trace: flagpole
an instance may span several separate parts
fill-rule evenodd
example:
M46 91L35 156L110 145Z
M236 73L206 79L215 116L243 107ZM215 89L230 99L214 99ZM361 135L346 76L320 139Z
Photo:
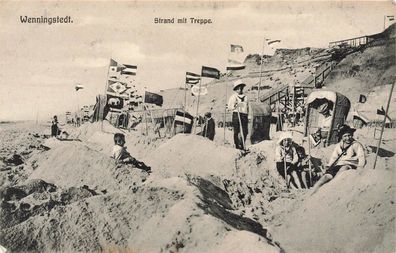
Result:
M78 96L78 92L76 89L76 93L77 105L77 110L76 113L78 119L79 116L79 101ZM81 118L80 121L81 123Z
M227 104L228 92L228 75L229 73L226 69L226 73L225 88L225 104L224 113L223 130L224 128L223 135L223 140L224 144L226 143L225 139L226 133L226 127L227 115L226 117L227 113L227 106L228 102Z
M385 25L386 15L384 15L384 24L383 28L384 26L383 30L385 30Z
M185 119L185 114L187 106L187 99L186 92L187 88L187 84L185 81L184 88L184 115L183 115ZM185 122L183 119L183 133L185 130Z
M377 147L376 154L374 162L373 169L375 169L378 155L382 140L384 129L386 123L386 119L388 114L390 103L395 83L393 83L391 87L391 88L388 100L387 105L385 112L384 119L382 124L380 137L378 142Z
M199 122L198 113L200 100L201 86L201 82L202 76L201 79L199 81L199 89L197 103L196 116L198 119ZM196 128L198 123L197 121L194 127L194 134L196 134Z
M262 69L263 63L264 49L265 37L263 42L262 49L262 54L260 58L260 75L258 87L257 100L258 101L259 101L260 93L261 86L262 82Z
M226 70L225 87L225 106L224 110L223 133L223 139L224 145L226 142L226 128L227 116L228 94L228 77L230 72L229 71L227 68L227 64L226 66ZM231 53L229 50L228 54L227 61L230 59L230 55ZM231 46L231 52L232 50L232 44Z
M106 92L107 94L108 85L109 73L110 63L109 65L107 75L104 92L104 96L106 96L106 104L107 104L107 97ZM103 128L104 114L103 115L103 119L101 121L101 132L103 132ZM104 105L103 107L104 108L106 105ZM112 61L112 56L111 59Z

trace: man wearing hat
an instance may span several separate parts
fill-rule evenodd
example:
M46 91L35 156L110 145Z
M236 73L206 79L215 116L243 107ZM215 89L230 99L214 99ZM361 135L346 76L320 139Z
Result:
M206 112L204 116L205 120L205 124L203 128L202 135L207 138L211 140L213 140L215 135L215 123L212 117L211 112Z
M316 192L319 187L331 180L339 173L346 170L355 169L361 170L366 164L366 160L363 146L353 138L353 133L357 130L352 128L347 125L342 125L338 130L338 135L340 142L336 145L328 163L328 168L325 173L325 174L316 184L313 189L312 194Z
M243 90L246 85L242 80L236 80L233 85L233 90L236 92L229 98L228 105L228 110L232 111L232 121L234 132L234 143L236 148L239 149L244 150L246 146L245 147L246 138L248 131L248 100L247 95L243 94Z

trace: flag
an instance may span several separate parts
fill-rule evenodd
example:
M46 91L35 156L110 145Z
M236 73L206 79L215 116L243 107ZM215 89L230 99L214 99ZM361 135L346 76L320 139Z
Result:
M131 88L130 87L126 87L128 86L124 83L116 80L108 80L107 91L106 93L112 95L120 95L126 93L124 92Z
M110 63L108 73L109 78L118 78L120 74L121 69L120 66L115 60L111 59L110 58Z
M199 85L193 85L191 89L191 91L192 95L196 96L201 95L199 96L203 95L207 95L208 91L206 87L203 86L199 87Z
M197 74L190 72L186 72L186 84L192 84L190 85L198 84L201 78L201 76Z
M392 16L387 16L385 17L389 20L387 21L394 21L394 15L390 15Z
M77 91L84 88L84 86L80 84L77 84L75 87L76 92Z
M163 97L160 95L154 93L148 92L146 90L145 95L144 102L154 104L158 106L162 106L163 102Z
M367 97L364 95L360 94L359 101L359 103L365 103L367 101Z
M282 41L280 40L270 40L266 43L269 45L276 43L280 43Z
M107 100L106 104L110 107L109 108L121 110L122 109L124 105L124 101L123 98L120 97L107 94Z
M178 110L176 111L175 120L175 124L185 124L192 125L194 117L190 114L186 112Z
M271 56L275 54L276 48L275 49L276 44L280 43L281 41L282 40L277 40L268 39L264 40L266 41L264 48L264 55L271 55Z
M175 114L174 124L176 133L181 133L179 132L186 133L191 133L192 131L193 122L194 118L192 115L187 112L181 110L177 110ZM181 128L182 127L181 131L176 130Z
M385 111L382 105L381 108L382 109L377 109L377 114L380 115L385 115Z
M385 110L382 105L380 109L377 109L377 114L380 115L385 115ZM388 116L390 115L386 115L386 120L392 121L392 119Z
M243 51L244 51L242 46L238 45L235 45L231 44L231 52L234 53L243 53Z
M201 75L202 77L206 77L218 79L220 78L220 71L218 69L204 66L202 66Z
M238 45L232 45L231 43L231 51L229 55L228 62L226 69L229 70L240 70L245 68L245 66L243 63L245 59L244 51L242 46Z
M137 70L137 66L133 65L123 64L122 68L121 69L121 75L136 75Z

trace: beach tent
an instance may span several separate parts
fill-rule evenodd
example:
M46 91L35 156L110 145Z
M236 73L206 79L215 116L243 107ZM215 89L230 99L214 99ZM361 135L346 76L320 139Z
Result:
M305 132L305 136L315 133L319 127L319 117L321 116L318 111L318 107L325 101L330 102L331 116L331 125L329 133L325 142L325 145L333 144L338 142L337 130L338 126L344 124L350 109L351 104L349 99L343 95L337 92L326 90L321 90L319 91L314 91L309 94L306 103L306 111Z
M260 142L264 140L270 140L269 132L270 134L270 128L272 112L269 104L260 102L250 102L249 115L249 130L251 143L254 144Z

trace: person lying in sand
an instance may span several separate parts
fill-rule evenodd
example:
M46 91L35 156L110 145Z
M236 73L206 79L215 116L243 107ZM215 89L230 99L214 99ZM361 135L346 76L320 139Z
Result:
M115 144L113 148L111 158L115 159L117 164L131 164L138 168L143 170L147 172L151 172L151 167L147 166L147 165L131 156L131 154L126 150L125 143L125 135L121 133L115 133L114 136L114 142Z
M352 128L347 125L342 125L338 130L338 136L341 140L335 147L331 157L328 164L329 166L324 175L314 186L311 194L313 194L324 184L328 182L334 178L337 174L346 170L355 169L361 169L366 165L366 160L363 146L353 138L353 133L357 130Z

